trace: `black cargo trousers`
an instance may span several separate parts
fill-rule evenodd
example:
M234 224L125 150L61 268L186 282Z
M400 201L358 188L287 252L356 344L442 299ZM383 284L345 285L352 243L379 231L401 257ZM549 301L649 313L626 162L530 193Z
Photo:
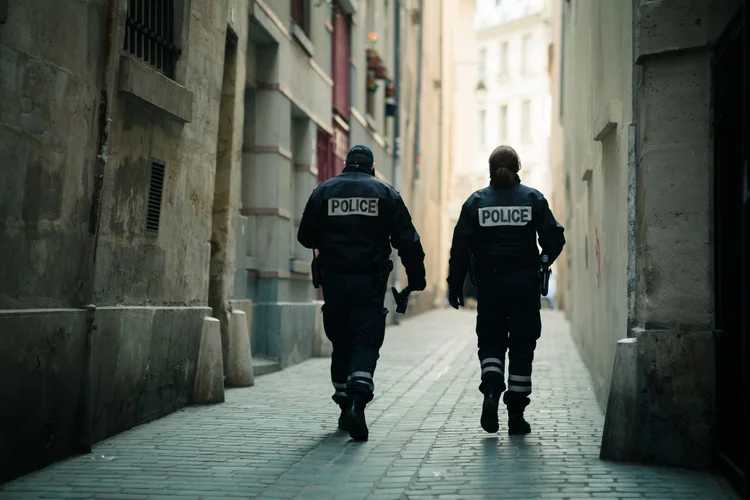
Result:
M324 300L322 311L325 332L332 345L331 376L335 394L331 397L342 409L350 403L353 397L368 403L373 399L374 387L373 378L380 350L384 341L387 315L388 311L384 306L386 288L385 283L381 282L376 272L353 274L338 273L334 271L325 271L322 285Z
M484 394L492 390L496 395L505 391L504 402L510 412L523 411L530 402L532 365L537 341L541 335L541 319L540 314L541 304L538 272L533 270L478 270L476 333L478 337L478 353L481 369L481 383L478 389ZM505 381L505 366L506 350L508 354L508 377L507 392Z

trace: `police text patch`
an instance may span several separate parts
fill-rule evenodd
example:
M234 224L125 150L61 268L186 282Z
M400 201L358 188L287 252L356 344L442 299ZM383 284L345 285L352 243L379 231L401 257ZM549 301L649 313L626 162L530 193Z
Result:
M333 198L328 200L328 216L335 216L358 215L371 216L378 216L378 198Z
M532 218L532 210L530 206L509 206L507 207L485 207L479 209L479 222L481 227L510 226L523 226L530 222Z

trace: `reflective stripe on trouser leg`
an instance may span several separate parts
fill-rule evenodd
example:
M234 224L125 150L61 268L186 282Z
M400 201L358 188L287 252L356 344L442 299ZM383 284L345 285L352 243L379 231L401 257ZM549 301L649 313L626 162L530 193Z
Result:
M358 385L361 387L366 387L369 393L374 392L374 387L372 374L366 372L360 371L356 371L349 374L348 384L348 388L356 390Z
M509 374L508 379L508 386L507 391L512 392L530 394L532 390L531 376Z
M481 373L482 377L490 373L495 373L504 378L504 361L498 358L489 357L480 361L481 369Z

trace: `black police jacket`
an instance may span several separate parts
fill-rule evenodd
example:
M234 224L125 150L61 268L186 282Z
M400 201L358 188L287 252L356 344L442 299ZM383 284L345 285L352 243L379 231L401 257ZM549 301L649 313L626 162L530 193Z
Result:
M312 193L306 205L299 227L297 239L305 248L315 248L319 250L318 263L323 271L330 270L349 273L366 272L376 269L388 259L391 253L391 245L396 248L405 268L410 284L424 286L425 277L424 254L419 235L412 223L411 216L400 195L393 187L375 178L367 167L345 167L342 173L320 184Z
M462 206L461 213L454 230L450 254L448 284L451 290L461 290L472 256L478 269L539 269L541 261L536 236L543 253L548 256L550 265L559 255L565 243L564 229L555 219L544 196L538 190L519 184L506 188L487 187L473 193Z

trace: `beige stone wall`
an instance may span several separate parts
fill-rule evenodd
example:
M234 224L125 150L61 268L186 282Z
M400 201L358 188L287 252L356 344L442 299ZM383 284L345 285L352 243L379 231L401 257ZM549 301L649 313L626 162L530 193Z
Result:
M561 108L562 26L562 1L548 1L548 6L550 10L551 32L551 43L549 49L549 64L550 86L549 91L552 102L549 145L549 160L552 189L547 196L552 210L559 223L567 228L566 197L566 178L564 166L564 130L562 124ZM556 278L556 306L563 310L567 310L568 290L568 257L569 253L565 247L558 259L553 266L553 273Z
M605 405L608 396L616 342L627 336L628 200L628 153L632 132L629 126L632 120L632 1L566 4L564 31L562 110L565 144L564 148L565 174L569 179L569 201L566 207L566 231L570 281L566 310L584 358L590 369L599 401Z

